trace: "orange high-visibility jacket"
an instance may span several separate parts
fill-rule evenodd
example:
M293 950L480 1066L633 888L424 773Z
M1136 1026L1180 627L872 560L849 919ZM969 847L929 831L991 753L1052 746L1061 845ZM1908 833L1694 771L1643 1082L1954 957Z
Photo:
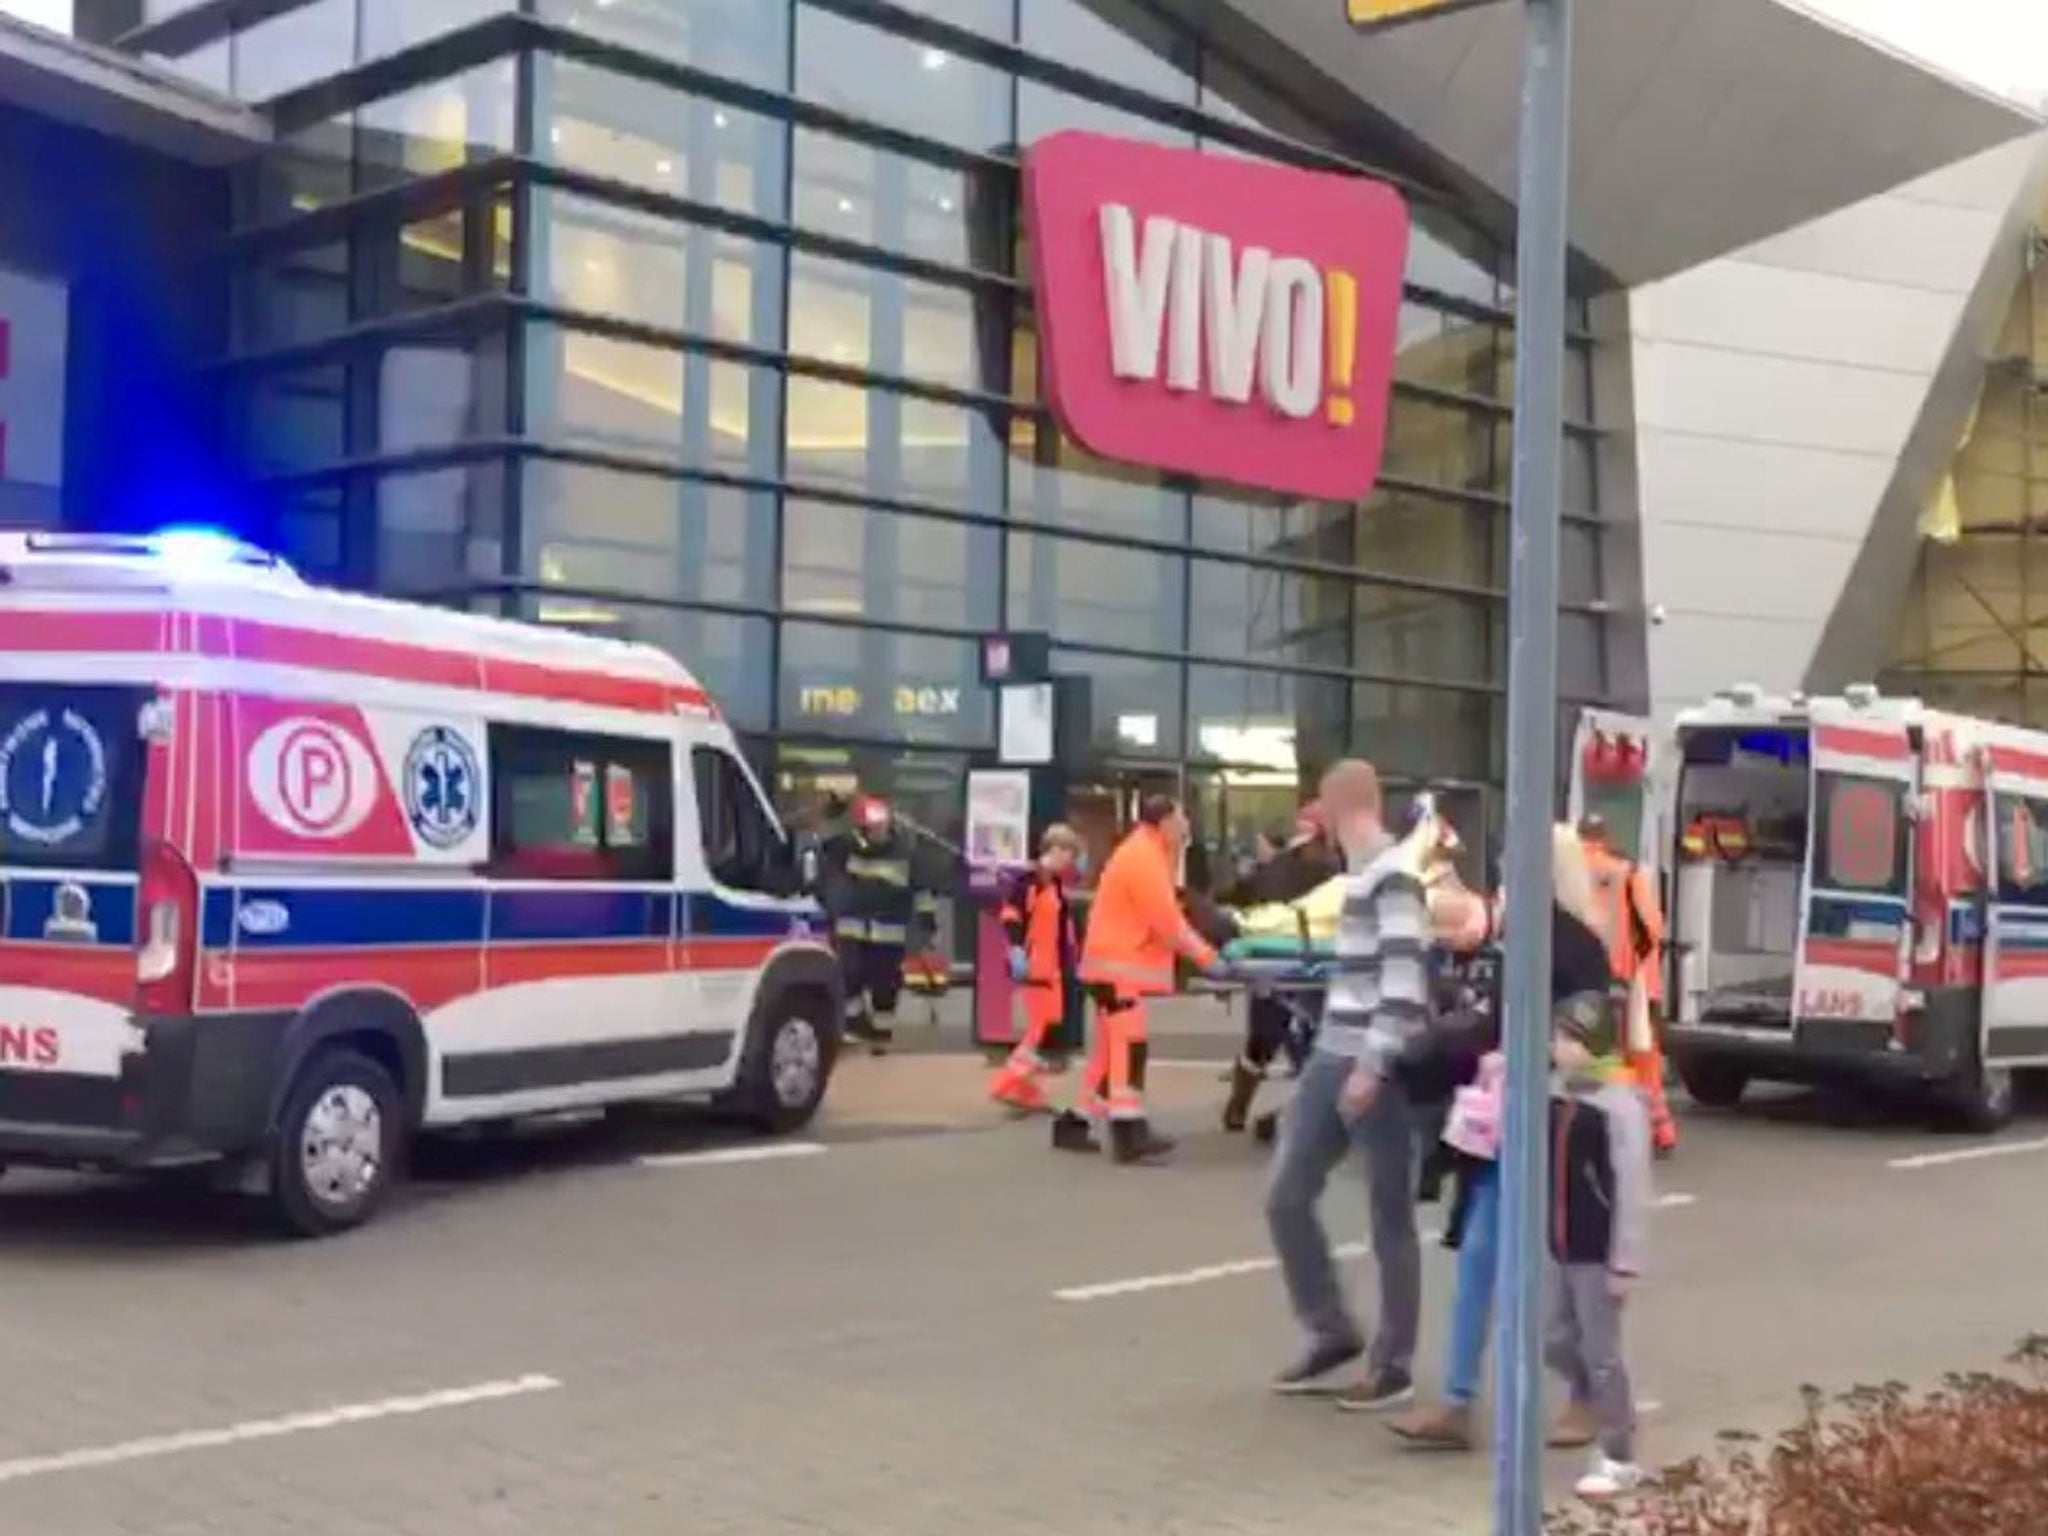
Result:
M1009 889L999 914L1010 946L1023 949L1026 956L1026 980L1033 983L1056 983L1077 963L1074 915L1063 880L1034 867L1020 875Z
M1588 847L1587 856L1597 902L1602 915L1612 972L1618 983L1628 984L1641 969L1649 999L1660 1002L1662 996L1662 968L1658 961L1666 932L1653 878L1641 866L1605 848Z
M1172 992L1176 954L1184 954L1203 968L1216 963L1216 952L1189 924L1176 897L1173 862L1164 835L1155 827L1141 824L1130 832L1104 865L1089 912L1080 971L1082 981L1107 984L1132 997Z

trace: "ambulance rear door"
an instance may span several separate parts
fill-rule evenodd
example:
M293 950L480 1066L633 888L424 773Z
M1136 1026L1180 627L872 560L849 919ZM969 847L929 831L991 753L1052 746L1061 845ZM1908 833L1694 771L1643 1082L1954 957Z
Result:
M1981 859L1985 870L1986 899L1982 1005L1982 1055L1986 1067L2008 1067L2048 1062L2048 750L1997 741L1984 750Z
M1911 896L1913 885L1912 809L1918 786L1918 753L1906 725L1841 700L1817 700L1811 707L1811 790L1799 944L1794 981L1794 1024L1803 1029L1829 1025L1896 1025L1911 948Z

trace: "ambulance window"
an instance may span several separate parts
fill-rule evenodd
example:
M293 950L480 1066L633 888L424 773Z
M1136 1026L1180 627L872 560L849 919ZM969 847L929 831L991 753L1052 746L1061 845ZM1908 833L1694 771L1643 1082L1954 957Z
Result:
M783 839L735 757L717 748L697 747L692 754L693 777L707 869L720 884L739 890L775 891L785 864Z
M1833 890L1903 893L1906 877L1907 840L1902 834L1902 786L1891 781L1855 775L1830 773L1821 776L1820 835L1817 848L1816 883Z
M658 882L672 878L670 748L656 742L514 727L491 728L493 784L493 874L506 878Z
M137 867L145 753L138 724L146 695L139 689L77 685L0 685L0 863L14 867L131 870Z
M2032 903L2048 902L2048 802L2004 793L1996 798L1999 899Z

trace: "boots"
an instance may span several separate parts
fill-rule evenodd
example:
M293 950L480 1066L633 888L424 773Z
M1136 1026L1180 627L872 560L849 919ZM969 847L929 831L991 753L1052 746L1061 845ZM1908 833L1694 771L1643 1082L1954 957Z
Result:
M1064 1110L1052 1122L1051 1143L1055 1150L1097 1154L1101 1149L1089 1120L1071 1110Z
M1256 1093L1263 1076L1240 1060L1233 1064L1229 1081L1229 1089L1222 1117L1223 1128L1229 1133L1240 1133L1245 1130Z
M1148 1122L1142 1119L1111 1121L1112 1156L1117 1164L1157 1163L1165 1161L1172 1155L1176 1145L1174 1141L1152 1131Z

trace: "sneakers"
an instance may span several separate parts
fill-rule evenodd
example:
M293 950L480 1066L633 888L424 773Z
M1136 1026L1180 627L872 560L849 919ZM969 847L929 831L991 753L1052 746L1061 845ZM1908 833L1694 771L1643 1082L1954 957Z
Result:
M1582 1499L1593 1502L1602 1502L1623 1497L1641 1488L1648 1479L1643 1467L1634 1462L1617 1460L1596 1452L1586 1473L1576 1482L1574 1492Z
M1057 1150L1087 1153L1099 1153L1101 1148L1088 1119L1070 1110L1059 1112L1052 1123L1051 1144Z
M1377 1369L1363 1385L1339 1397L1336 1405L1342 1410L1361 1413L1379 1413L1409 1404L1414 1398L1416 1389L1409 1371L1393 1366L1384 1366Z
M1560 1413L1550 1432L1547 1443L1551 1449L1579 1449L1592 1445L1598 1436L1599 1427L1597 1419L1588 1405L1572 1402Z
M990 1098L1016 1116L1027 1116L1050 1111L1050 1107L1043 1089L1033 1079L1012 1074L1007 1071L998 1075L989 1088Z
M1324 1393L1332 1390L1331 1378L1365 1354L1365 1344L1355 1339L1321 1340L1312 1345L1298 1361L1275 1377L1271 1384L1273 1392L1283 1395L1303 1395Z
M1389 1421L1388 1429L1409 1448L1420 1451L1470 1451L1474 1444L1473 1417L1471 1408L1467 1405L1448 1403L1438 1406L1419 1409Z

